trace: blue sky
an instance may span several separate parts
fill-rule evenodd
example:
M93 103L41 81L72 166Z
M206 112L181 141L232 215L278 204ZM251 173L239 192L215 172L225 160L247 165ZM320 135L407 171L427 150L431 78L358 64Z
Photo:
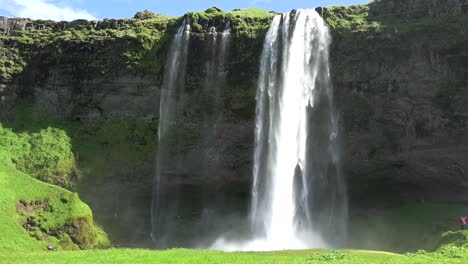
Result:
M27 17L37 19L70 20L81 18L88 19L119 18L131 18L137 12L146 9L150 10L156 13L167 14L175 16L181 15L189 11L197 11L204 10L210 7L215 6L219 7L224 10L231 10L235 8L241 8L254 7L281 12L286 12L298 8L313 8L318 6L345 5L361 4L371 2L371 0L152 0L59 0L0 0L0 16L17 17Z

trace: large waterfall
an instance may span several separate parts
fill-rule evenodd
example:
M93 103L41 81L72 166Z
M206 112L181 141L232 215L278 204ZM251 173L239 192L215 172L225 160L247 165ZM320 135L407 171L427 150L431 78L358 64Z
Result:
M334 111L328 59L329 55L330 35L327 27L320 15L314 10L299 10L276 16L267 33L261 58L260 74L257 93L256 140L254 160L251 214L253 239L249 242L235 245L219 240L213 247L228 250L271 250L333 247L344 240L345 226L347 211L345 187L340 171L340 160L338 146L338 133L337 122Z

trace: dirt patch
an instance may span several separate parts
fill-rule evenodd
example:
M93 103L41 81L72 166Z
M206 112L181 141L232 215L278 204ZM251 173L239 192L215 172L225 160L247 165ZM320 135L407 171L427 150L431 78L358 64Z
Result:
M41 200L28 202L21 200L16 204L16 212L19 213L21 212L30 213L41 210L46 211L50 211L51 207L49 205L49 201L50 200L46 199L45 200Z

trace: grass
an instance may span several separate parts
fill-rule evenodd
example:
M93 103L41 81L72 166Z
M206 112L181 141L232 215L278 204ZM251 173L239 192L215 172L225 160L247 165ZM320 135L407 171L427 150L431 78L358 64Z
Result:
M28 201L35 201L49 199L51 205L54 209L54 213L50 212L45 215L47 222L43 228L56 228L62 226L76 218L88 218L92 216L90 209L83 203L79 199L77 195L55 186L40 182L16 170L11 164L7 164L4 160L4 156L0 156L0 182L2 186L1 190L2 194L0 200L0 250L37 250L44 249L49 244L57 244L58 241L51 240L39 241L29 235L27 231L19 224L20 215L16 214L16 203L21 200ZM68 200L67 205L61 202L62 198Z
M229 13L233 16L239 17L262 18L270 18L275 15L274 14L274 13L261 9L255 8L249 8L245 9L236 9L232 11L228 12Z
M0 263L8 263L12 264L21 263L36 263L40 264L53 263L161 263L169 264L174 263L196 264L194 263L240 263L266 263L271 264L292 263L296 264L333 263L362 264L377 263L400 264L407 263L416 264L439 263L466 263L466 258L468 258L468 251L464 248L453 248L436 253L431 253L421 252L417 254L412 254L402 255L385 252L358 250L339 250L335 251L321 250L286 251L270 252L242 252L227 253L218 251L202 250L175 249L159 251L131 249L91 250L85 251L63 252L32 252L28 253L0 252Z

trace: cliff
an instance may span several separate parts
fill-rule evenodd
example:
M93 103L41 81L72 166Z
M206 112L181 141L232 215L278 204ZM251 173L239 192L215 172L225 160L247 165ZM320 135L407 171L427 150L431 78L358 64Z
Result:
M331 70L340 122L345 164L352 207L376 210L383 210L406 203L466 201L468 161L464 157L468 156L468 109L465 102L468 97L468 12L468 1L379 0L366 5L346 7L342 6L318 9L328 24L333 36L331 51ZM33 130L47 126L56 126L66 129L71 137L78 164L88 172L80 184L83 199L96 209L96 218L108 224L114 237L127 243L141 240L148 226L146 220L150 201L159 114L159 100L167 51L171 38L183 19L158 15L122 20L58 22L0 18L0 95L2 99L0 118L5 124L20 130ZM191 20L192 32L187 71L187 98L186 118L176 135L187 140L176 142L180 155L175 163L174 176L193 190L202 186L215 193L230 192L236 206L245 210L251 176L256 85L263 38L274 13L258 10L240 10L225 12L215 9L185 14ZM219 32L223 30L228 20L232 21L231 41L227 63L227 81L223 89L223 119L214 137L219 144L209 147L194 139L200 138L201 113L207 97L202 90L206 68L201 66L209 53L207 33L212 26ZM218 157L200 165L200 153Z

